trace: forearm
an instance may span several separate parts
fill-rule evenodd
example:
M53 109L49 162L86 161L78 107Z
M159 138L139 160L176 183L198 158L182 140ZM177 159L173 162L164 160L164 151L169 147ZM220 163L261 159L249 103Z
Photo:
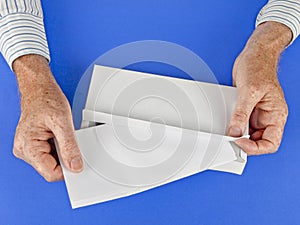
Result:
M21 106L30 102L34 101L42 95L46 100L45 96L49 95L53 92L63 95L53 76L47 61L43 56L31 54L29 55L25 55L18 58L14 61L13 65L13 69L16 75L19 87L19 90L21 94Z
M47 84L48 82L53 80L51 73L51 71L48 65L48 61L43 57L39 55L29 54L31 55L25 55L18 58L13 62L13 70L15 73L19 86L20 91L22 95L28 94L38 88L38 86Z
M280 23L270 21L259 25L254 31L245 46L243 50L237 59L233 69L233 73L234 85L236 85L236 72L240 69L236 67L241 66L251 68L251 73L261 74L265 69L269 69L269 73L264 73L262 79L269 79L271 78L266 76L276 76L276 72L279 59L281 54L290 42L292 37L292 33L290 29L286 26ZM249 63L245 65L240 64L239 61L246 61Z
M292 39L292 33L290 29L286 26L280 23L276 22L269 21L262 24L257 27L249 39L244 49L244 50L265 55L267 57L274 58L278 58L282 52L288 45Z
M292 41L287 44L291 44L298 36L300 32L300 1L298 0L269 0L267 4L262 8L257 17L256 23L256 27L266 22L270 22L271 21L280 23L285 25L290 28L292 32L292 36L291 40Z

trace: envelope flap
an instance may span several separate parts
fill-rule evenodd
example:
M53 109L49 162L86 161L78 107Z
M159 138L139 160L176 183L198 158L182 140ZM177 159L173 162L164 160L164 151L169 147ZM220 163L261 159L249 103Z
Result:
M237 92L236 88L226 86L204 83L196 81L181 79L150 74L95 65L85 109L92 111L105 113L148 121L152 121L182 128L224 135L237 98Z

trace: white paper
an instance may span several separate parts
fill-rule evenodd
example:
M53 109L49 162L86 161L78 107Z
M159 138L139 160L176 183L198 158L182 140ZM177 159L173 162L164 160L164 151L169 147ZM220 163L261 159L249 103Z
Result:
M83 115L82 129L75 132L76 136L84 161L84 171L78 174L71 173L62 165L72 208L74 208L102 202L138 193L197 173L209 169L241 174L247 161L247 156L243 151L233 144L234 138L225 136L225 131L236 101L237 93L235 88L186 80L160 76L100 66L95 66ZM96 123L106 123L99 126L92 126Z

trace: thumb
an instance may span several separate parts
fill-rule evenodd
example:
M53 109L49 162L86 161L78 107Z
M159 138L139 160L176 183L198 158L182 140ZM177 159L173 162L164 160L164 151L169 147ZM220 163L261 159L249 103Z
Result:
M238 97L234 112L233 112L227 131L227 135L235 137L239 137L243 135L249 122L250 117L253 110L256 105L259 101L260 99L257 92L253 91L252 93L247 87L242 87L244 88L238 88Z
M74 172L78 172L82 171L83 167L83 163L81 154L75 138L73 123L70 121L62 125L55 125L52 130L53 133L55 137L59 148L60 154L64 164L70 171Z

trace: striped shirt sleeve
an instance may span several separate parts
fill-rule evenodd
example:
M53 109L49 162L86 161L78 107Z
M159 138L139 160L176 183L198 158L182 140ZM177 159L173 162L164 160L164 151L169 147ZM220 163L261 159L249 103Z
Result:
M43 18L43 14L40 0L0 0L0 50L3 56L11 67L14 60L23 55L30 54L37 54L43 56L49 60L50 60L50 56L44 27Z
M293 34L293 38L290 44L297 38L300 32L300 0L269 0L267 4L262 8L257 17L256 24L257 27L260 24L268 21L272 21L279 22L283 24L284 24L290 28Z

